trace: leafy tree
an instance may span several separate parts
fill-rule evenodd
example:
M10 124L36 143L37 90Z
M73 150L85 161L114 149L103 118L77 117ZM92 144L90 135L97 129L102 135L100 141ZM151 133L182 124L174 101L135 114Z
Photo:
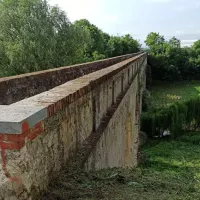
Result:
M47 0L0 0L0 76L6 76L47 69L54 67L101 59L111 56L115 56L139 51L140 45L138 41L133 39L129 34L123 37L115 37L103 32L96 26L92 24L86 19L79 20L74 23L71 23L64 12L56 6L50 6L47 2Z
M105 49L104 50L106 40L104 40L104 35L102 31L97 27L89 22L89 21L85 19L82 19L77 21L74 24L78 27L80 27L88 32L91 41L85 47L85 51L86 55L84 56L90 57L88 58L93 57L93 53L96 51L101 54L103 54Z
M121 37L117 36L111 36L110 40L108 41L109 57L122 55L123 53L123 46L122 42Z
M195 42L192 47L192 52L193 50L192 54L197 65L200 65L200 40L199 40Z
M134 53L139 51L141 46L139 42L140 41L135 40L128 34L126 35L121 37L119 36L112 36L108 42L108 46L109 50L108 49L109 55L110 56L117 56L125 54Z
M98 60L105 59L107 57L103 54L98 54L100 53L96 51L92 53L94 54L91 56L93 56L93 60Z
M131 35L130 34L126 34L123 38L122 36L123 50L123 54L134 53L139 51L141 46L139 43L139 41L133 39Z
M160 54L164 53L167 46L165 41L164 37L159 34L159 33L158 33L153 32L149 33L145 41L146 45L151 49L151 53L156 54Z
M169 46L173 48L180 48L181 46L181 41L175 37L172 37L169 41Z
M199 79L200 71L200 42L198 41L190 48L181 48L181 43L179 39L173 37L167 42L164 38L164 36L162 36L157 33L150 33L147 37L146 41L145 41L147 45L150 49L150 53L148 61L152 68L152 73L153 79L173 81L181 80L186 79L184 80L193 79Z
M77 33L76 29L69 21L65 13L58 8L49 6L46 0L0 0L0 38L1 54L4 58L1 66L2 75L11 75L34 71L40 70L63 65L67 65L73 63L79 55L81 46L84 45L83 37L86 38L83 32Z

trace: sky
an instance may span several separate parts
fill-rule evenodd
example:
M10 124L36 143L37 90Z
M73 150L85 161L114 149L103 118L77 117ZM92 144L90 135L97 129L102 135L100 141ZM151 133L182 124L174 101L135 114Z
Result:
M72 23L76 20L85 18L97 26L103 31L113 35L123 35L128 33L132 35L134 39L139 39L144 47L144 41L149 32L156 32L164 35L166 40L167 40L174 36L181 40L182 46L191 46L196 40L200 39L200 0L49 0L51 5L58 5L62 10L66 11L67 15Z

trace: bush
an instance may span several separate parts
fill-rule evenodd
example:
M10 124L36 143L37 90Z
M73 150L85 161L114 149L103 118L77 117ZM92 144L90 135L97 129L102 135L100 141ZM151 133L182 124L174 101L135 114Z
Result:
M143 113L141 117L141 130L145 132L150 136L159 136L161 132L165 130L169 130L172 134L173 137L176 137L183 133L186 130L196 130L200 123L200 97L196 97L184 102L178 102L173 104L168 107L164 108L155 109L150 112Z

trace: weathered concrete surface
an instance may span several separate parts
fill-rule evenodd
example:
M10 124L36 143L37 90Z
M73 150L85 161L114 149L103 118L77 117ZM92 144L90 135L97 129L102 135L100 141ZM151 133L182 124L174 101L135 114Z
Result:
M71 167L80 167L84 165L86 169L98 169L108 167L123 166L121 167L137 165L138 134L139 128L139 119L141 108L141 95L142 87L141 83L145 81L146 54L142 54L109 67L89 74L68 82L53 89L7 106L8 111L12 113L12 107L17 108L21 111L19 106L26 106L29 112L23 114L24 118L16 118L11 115L12 121L6 120L0 115L1 123L4 124L4 133L0 134L0 145L1 149L0 164L0 199L30 199L37 200L41 199L41 194L48 189L49 181L57 176L58 172L66 166ZM10 125L6 128L4 122L14 124L18 123L19 127L13 129L17 132L10 133ZM47 117L38 115L38 109L44 111ZM36 118L31 112L35 109Z
M0 106L0 133L19 134L23 132L22 127L23 122L26 121L29 125L29 127L33 127L37 122L42 120L46 118L47 116L47 112L45 107L44 106L32 107L31 105L27 107L26 105L19 105L17 106L14 105L10 106Z

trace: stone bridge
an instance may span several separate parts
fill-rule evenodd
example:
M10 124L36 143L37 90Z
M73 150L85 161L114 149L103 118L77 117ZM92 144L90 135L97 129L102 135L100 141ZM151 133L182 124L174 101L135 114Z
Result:
M62 169L84 168L86 170L91 170L112 167L132 167L137 165L138 137L140 126L141 98L141 94L145 86L146 78L145 70L147 62L147 53L136 53L94 62L48 70L5 78L0 79L0 147L1 151L0 158L0 200L30 199L37 200L42 199L42 195L47 191L50 181L56 178Z

